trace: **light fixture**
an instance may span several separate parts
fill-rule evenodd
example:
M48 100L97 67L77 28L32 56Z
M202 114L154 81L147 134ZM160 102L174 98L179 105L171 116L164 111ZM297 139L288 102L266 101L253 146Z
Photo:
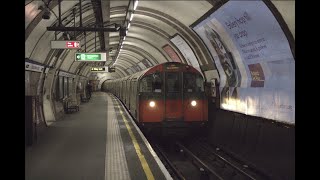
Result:
M191 105L194 106L198 105L197 104L195 100L193 100L192 102L191 100Z
M46 7L43 7L42 5L38 7L38 10L42 10L43 12L42 19L48 20L49 19L50 19L51 14L50 10Z
M49 19L50 19L51 14L49 10L46 8L44 11L43 16L42 14L42 19L48 20Z
M121 25L117 24L115 24L115 27L117 31L120 30Z
M138 0L135 0L134 5L134 10L136 10L138 4Z
M154 101L150 101L149 106L153 108L154 106L155 108L155 102Z

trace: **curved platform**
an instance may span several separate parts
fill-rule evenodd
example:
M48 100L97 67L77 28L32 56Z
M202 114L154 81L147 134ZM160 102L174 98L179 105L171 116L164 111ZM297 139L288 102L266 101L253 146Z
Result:
M110 94L101 92L97 92L92 97L89 103L80 105L80 111L74 114L67 114L62 120L55 122L49 126L34 145L26 150L25 157L25 174L26 180L65 180L119 180L131 180L172 179L162 163L150 145L141 132L137 127L126 110L116 98Z

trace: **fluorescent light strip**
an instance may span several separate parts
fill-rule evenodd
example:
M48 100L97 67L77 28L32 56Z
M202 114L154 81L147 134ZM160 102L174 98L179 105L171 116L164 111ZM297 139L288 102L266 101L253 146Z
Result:
M134 3L134 10L136 10L138 4L138 0L136 0Z

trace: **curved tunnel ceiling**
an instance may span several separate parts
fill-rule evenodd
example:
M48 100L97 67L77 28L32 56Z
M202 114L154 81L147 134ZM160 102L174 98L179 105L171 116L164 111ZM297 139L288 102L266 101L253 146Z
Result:
M114 65L121 67L120 76L128 75L126 70L136 63L144 59L148 59L153 65L172 60L161 47L167 44L172 45L169 38L180 31L184 31L193 22L200 17L212 7L210 3L206 1L187 1L182 3L182 1L172 1L168 2L164 1L140 1L134 14L132 22L117 61ZM74 53L77 50L50 50L50 41L55 39L55 35L59 41L64 39L61 31L56 34L51 31L47 31L46 27L54 25L58 23L54 15L51 15L51 19L47 20L40 19L43 13L36 8L43 3L38 1L27 2L25 7L26 11L26 58L28 58L47 65L53 64L63 70L75 73L81 67L79 62L74 62ZM80 21L79 14L79 1L62 1L62 24L65 26L79 26ZM104 22L105 24L120 23L124 20L129 1L110 1L110 22ZM81 41L82 45L86 41L86 48L87 52L100 51L100 39L95 32L87 32L85 37L83 33L76 33L76 39ZM87 1L82 1L82 22L83 26L89 26L95 24L96 20L92 3ZM120 36L118 32L109 32L109 40L110 58L107 60L114 60L113 56L119 45ZM57 16L58 13L58 3L53 1L48 5ZM72 9L76 8L75 19L74 25ZM195 11L186 15L185 12ZM111 62L107 65L111 65L115 62ZM89 62L85 65L92 65ZM181 54L178 55L183 60ZM69 34L73 35L74 31Z
M206 66L206 69L216 69L206 48L201 40L189 26L211 9L215 4L220 5L222 1L217 1L209 0L207 1L139 1L137 9L134 12L133 18L121 51L119 52L119 56L115 62L116 51L119 47L119 43L120 39L119 32L108 32L108 38L109 42L106 49L110 54L108 61L105 65L113 65L119 67L119 71L113 77L121 77L131 74L126 70L145 59L147 59L153 65L172 60L162 48L168 44L175 50L182 61L186 62L183 57L170 40L176 33L182 36L192 47L199 62L200 66ZM80 69L83 75L88 75L90 66L100 65L97 63L74 62L74 54L77 50L50 50L50 41L55 39L55 35L59 41L64 39L62 31L56 34L52 31L47 31L47 27L55 25L58 21L54 14L58 15L58 5L57 1L51 1L48 6L54 13L49 20L41 19L43 12L37 8L44 3L40 1L27 1L25 7L25 24L26 32L25 36L26 52L25 57L46 65L56 66L60 69L73 73L77 73ZM80 18L79 1L62 1L61 11L62 17L62 24L68 27L79 26ZM104 25L113 24L113 23L122 24L125 19L126 12L129 1L110 1L110 17L103 17L103 19L109 19L109 21L103 21ZM101 51L100 38L97 33L93 32L80 33L78 32L69 32L71 36L75 34L77 40L81 41L81 45L86 43L86 52ZM95 1L82 1L82 22L83 26L94 26L98 20L95 15ZM81 50L84 51L84 44ZM72 13L75 8L75 14ZM74 16L76 17L74 25Z

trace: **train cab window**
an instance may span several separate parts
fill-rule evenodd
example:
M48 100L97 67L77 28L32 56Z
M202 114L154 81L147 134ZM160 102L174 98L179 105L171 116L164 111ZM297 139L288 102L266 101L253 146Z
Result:
M159 73L155 73L146 76L141 79L140 84L140 92L150 92L161 93L162 91L162 81L161 74Z
M140 87L139 92L152 92L152 76L150 75L143 77L140 82Z
M167 92L179 92L179 73L169 73L168 71L167 76L166 82L167 86Z
M188 73L184 73L184 92L189 92L187 93L196 92L203 92L204 90L203 79L201 75Z
M152 84L152 88L153 92L160 93L162 92L162 81L161 74L159 73L155 73L153 74L152 75L153 79Z

